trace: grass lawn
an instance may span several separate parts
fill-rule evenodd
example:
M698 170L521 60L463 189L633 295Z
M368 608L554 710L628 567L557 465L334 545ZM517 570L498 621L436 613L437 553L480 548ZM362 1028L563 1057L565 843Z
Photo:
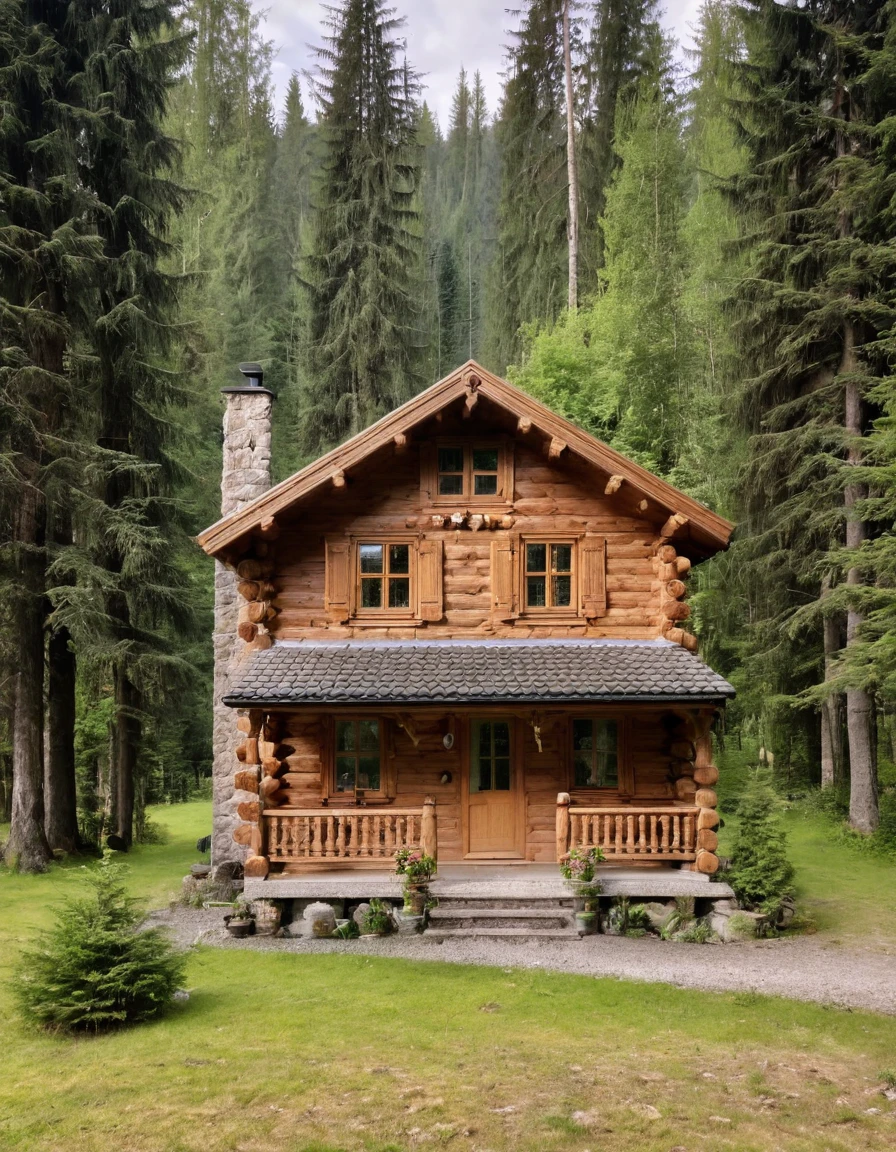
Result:
M425 1146L485 1151L668 1152L675 1147L692 1152L805 1152L890 1149L896 1138L893 1105L874 1092L881 1071L896 1064L894 1019L745 994L715 994L553 973L389 961L354 955L303 956L200 949L189 963L190 1001L156 1024L98 1039L69 1040L28 1033L14 1017L6 980L20 942L48 922L52 900L78 884L79 868L68 866L36 879L0 874L0 1023L5 1041L0 1093L0 1149L154 1152L338 1152L397 1152ZM154 813L171 831L169 843L132 854L133 886L157 903L176 889L208 824L208 805L187 805ZM818 880L806 872L807 900L820 901L824 893L852 910L869 877L856 876L852 853ZM820 832L794 827L793 846L814 868ZM855 891L839 882L845 872Z

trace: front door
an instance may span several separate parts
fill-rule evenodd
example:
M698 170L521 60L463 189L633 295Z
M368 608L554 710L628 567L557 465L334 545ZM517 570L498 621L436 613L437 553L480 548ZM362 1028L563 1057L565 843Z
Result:
M514 762L512 742L512 723L511 719L492 718L472 721L468 797L468 857L491 858L510 858L520 856L519 815L518 799L519 791L518 771Z

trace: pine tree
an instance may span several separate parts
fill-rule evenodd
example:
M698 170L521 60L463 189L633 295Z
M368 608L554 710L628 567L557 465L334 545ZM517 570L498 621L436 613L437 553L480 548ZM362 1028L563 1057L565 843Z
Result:
M401 42L395 37L403 22L394 18L383 0L347 0L329 10L330 36L320 50L316 93L322 109L321 133L325 159L310 274L311 298L310 346L313 370L302 405L300 432L306 451L318 451L356 432L410 396L417 386L415 362L419 342L414 287L420 267L421 249L417 187L419 160L415 144L417 80L400 56Z
M27 871L42 871L51 856L45 833L42 744L44 732L44 636L55 529L71 517L70 491L86 464L83 452L76 464L81 427L70 368L79 361L76 340L85 323L83 306L96 277L99 253L84 224L93 202L79 179L76 160L80 119L71 101L84 65L76 47L67 42L68 6L62 3L3 3L0 13L0 101L6 112L0 137L0 310L4 344L0 357L0 450L4 466L0 472L0 509L9 550L7 576L14 622L9 660L14 673L11 733L13 778L10 833L5 850L7 862Z
M845 625L846 666L861 637L867 596L862 565L867 540L878 533L863 476L869 430L879 412L879 381L888 375L885 337L893 325L893 262L889 244L892 179L886 128L894 108L891 64L870 81L869 59L882 60L891 11L884 1L851 5L819 0L799 5L757 0L746 7L750 58L741 73L746 96L740 108L740 122L749 151L750 171L734 185L752 257L737 294L740 348L749 368L740 406L742 425L751 437L743 504L756 582L764 601L754 646L791 673L782 687L791 697L803 689L806 706L837 687L845 688L850 775L850 822L862 832L874 830L878 819L875 752L874 679L853 665L851 676L838 682L832 662L827 686L821 691L823 618L839 616ZM811 657L806 653L809 636L817 643Z

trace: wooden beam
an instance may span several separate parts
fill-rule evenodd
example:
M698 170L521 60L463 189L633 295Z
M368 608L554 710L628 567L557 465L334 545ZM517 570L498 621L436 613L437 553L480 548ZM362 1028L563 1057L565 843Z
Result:
M521 416L518 421L517 427L520 434L526 435L532 430L532 420L526 416Z
M563 440L557 437L552 437L547 446L547 454L549 459L554 460L559 459L563 452L567 450L568 444Z
M280 534L280 528L276 521L274 516L267 516L261 520L258 531L261 536L267 540L274 540L278 538Z
M398 432L393 438L394 451L396 455L401 455L406 451L408 443L407 435L403 432Z
M471 390L464 400L463 418L469 418L479 399L478 392Z
M624 482L624 476L618 475L611 475L608 480L603 493L608 496L615 494L620 488Z
M664 524L660 531L660 536L665 539L673 536L686 526L689 522L689 518L681 513L673 513Z
M331 477L333 487L337 489L343 489L346 485L346 479L344 471L340 469L334 472Z

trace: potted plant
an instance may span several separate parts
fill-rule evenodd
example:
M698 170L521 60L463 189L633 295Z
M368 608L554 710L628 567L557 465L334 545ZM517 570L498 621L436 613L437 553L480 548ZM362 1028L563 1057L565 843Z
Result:
M373 898L362 919L360 927L361 935L377 935L381 936L387 934L392 925L392 910L390 905L381 899Z
M231 906L233 911L224 917L226 928L230 935L237 938L243 938L250 935L254 926L254 921L249 902L241 894L233 902Z
M437 865L435 858L425 854L419 849L404 848L395 853L396 867L396 874L404 877L403 891L404 895L404 909L407 914L419 916L424 914L428 896L428 884L435 873Z
M592 846L571 849L560 865L562 875L571 885L582 906L575 912L577 927L581 935L590 935L597 931L598 923L599 897L602 889L600 882L596 878L597 865L605 859L599 846Z

